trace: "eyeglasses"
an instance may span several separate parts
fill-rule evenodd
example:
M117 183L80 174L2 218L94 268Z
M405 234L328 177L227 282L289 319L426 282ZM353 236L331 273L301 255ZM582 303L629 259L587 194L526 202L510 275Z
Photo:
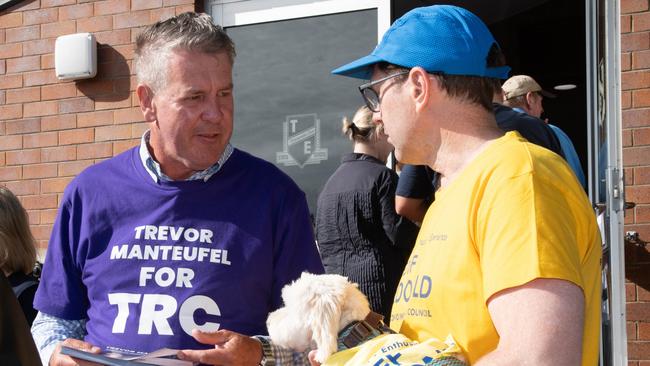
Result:
M372 87L380 83L395 77L407 74L411 71L409 70L405 70L398 72L377 80L361 85L358 87L361 94L367 106L371 111L375 112L379 112L380 98L376 91Z

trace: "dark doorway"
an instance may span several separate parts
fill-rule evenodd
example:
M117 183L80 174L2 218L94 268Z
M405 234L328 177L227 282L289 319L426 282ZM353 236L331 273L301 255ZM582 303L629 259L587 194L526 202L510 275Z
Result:
M542 117L564 130L573 142L582 164L583 170L587 173L587 151L588 125L587 116L585 10L585 1L547 0L457 0L443 1L402 0L393 2L392 9L393 21L414 7L445 3L463 7L473 12L486 23L498 41L507 58L508 65L512 68L511 75L526 74L536 79L543 88L557 95L555 99L544 99L545 112ZM569 90L553 90L555 85L575 84L576 88Z

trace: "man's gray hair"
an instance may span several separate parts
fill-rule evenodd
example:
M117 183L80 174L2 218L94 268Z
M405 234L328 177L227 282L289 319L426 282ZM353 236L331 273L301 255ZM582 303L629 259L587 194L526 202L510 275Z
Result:
M236 54L233 41L220 26L215 24L210 16L204 13L186 12L179 15L146 27L137 37L134 61L138 83L145 84L152 88L155 93L166 85L167 64L170 53L174 50L179 49L210 54L225 52L233 63Z

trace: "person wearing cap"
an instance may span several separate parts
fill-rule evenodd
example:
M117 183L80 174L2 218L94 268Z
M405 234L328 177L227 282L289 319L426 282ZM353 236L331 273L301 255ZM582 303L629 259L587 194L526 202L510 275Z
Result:
M422 341L430 337L442 339L451 333L472 364L593 365L597 363L600 320L600 236L591 205L567 164L559 155L526 141L516 132L503 132L497 127L491 101L509 69L497 63L498 45L483 22L467 10L453 6L435 5L412 10L394 23L371 54L334 70L335 74L372 80L359 87L377 123L383 124L398 160L408 164L426 165L441 175L436 199L428 209L415 246L396 292L390 326L413 339Z
M510 78L502 85L503 95L503 104L512 108L516 111L540 118L544 111L542 103L544 97L549 98L555 98L554 94L544 90L531 76L525 75L515 75ZM586 180L579 157L571 140L565 132L553 124L547 123L559 141L564 155L568 163L576 175L582 186L586 189Z
M395 21L371 54L334 70L334 74L370 80L359 87L376 123L382 124L398 160L408 164L426 165L440 174L440 188L424 219L417 241L400 281L392 308L391 327L416 341L453 336L472 365L594 365L598 361L600 318L600 238L594 214L590 204L566 162L558 155L528 142L516 132L505 133L497 127L492 108L493 95L510 69L498 64L498 45L483 22L467 10L449 4L415 8ZM214 364L253 365L270 361L279 364L299 364L305 360L280 351L267 343L261 356L262 346L247 337L230 333L212 338L217 347L193 358Z

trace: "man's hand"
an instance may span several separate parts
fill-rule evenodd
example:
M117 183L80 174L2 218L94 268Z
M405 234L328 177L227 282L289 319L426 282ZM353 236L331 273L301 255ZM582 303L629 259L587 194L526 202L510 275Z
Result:
M49 366L99 366L95 363L77 359L66 355L61 355L61 347L64 346L77 349L96 354L101 352L100 348L89 343L76 339L68 338L58 344L51 357L49 362Z
M317 361L315 359L315 355L316 357L317 350L313 350L309 352L308 357L309 361L311 366L320 366L321 364Z
M180 350L177 356L181 359L212 365L255 366L259 364L262 358L262 345L258 340L235 332L225 330L221 330L211 333L205 332L195 329L192 331L192 335L199 343L214 345L214 349L202 350Z

